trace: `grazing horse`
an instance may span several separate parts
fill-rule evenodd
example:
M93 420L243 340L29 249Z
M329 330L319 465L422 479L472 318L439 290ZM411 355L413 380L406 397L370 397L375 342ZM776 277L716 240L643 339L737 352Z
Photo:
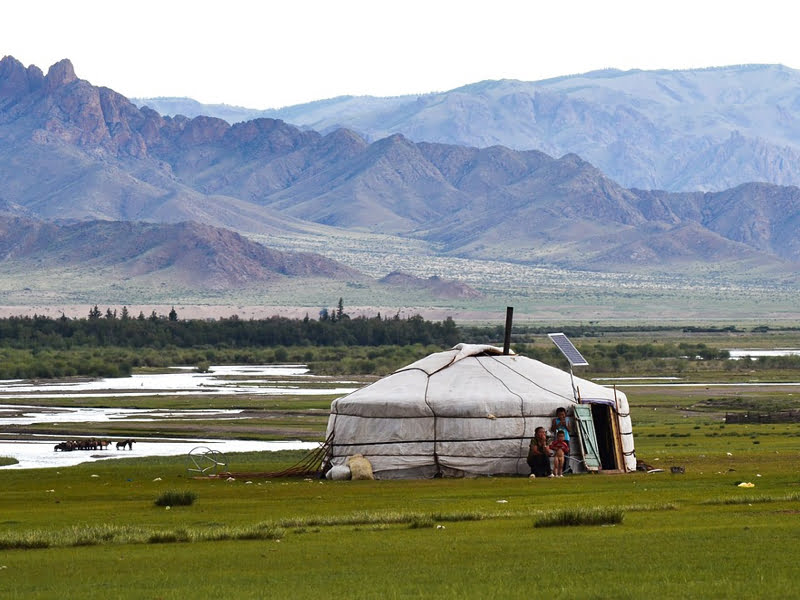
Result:
M59 443L54 446L54 451L61 451L63 452L72 451L79 448L78 442L74 440L67 440L67 441Z
M116 445L117 450L124 450L126 446L127 446L129 450L132 450L132 446L135 440L129 439L119 442L117 442Z
M110 444L110 441L106 440L98 440L98 445L100 450L106 450Z

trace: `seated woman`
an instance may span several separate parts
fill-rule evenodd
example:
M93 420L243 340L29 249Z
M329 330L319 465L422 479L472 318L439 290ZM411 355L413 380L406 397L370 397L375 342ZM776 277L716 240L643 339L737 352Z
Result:
M543 427L537 427L534 436L531 440L527 460L528 465L531 467L531 477L552 477L550 462L550 451L547 446L546 431Z

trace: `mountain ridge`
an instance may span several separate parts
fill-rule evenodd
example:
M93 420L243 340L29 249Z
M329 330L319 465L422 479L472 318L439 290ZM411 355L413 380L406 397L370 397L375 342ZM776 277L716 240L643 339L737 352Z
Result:
M261 118L233 125L214 117L163 117L150 108L140 108L109 88L98 88L77 77L68 59L52 66L46 75L7 56L0 61L0 179L6 184L0 191L0 204L13 214L46 219L137 221L172 224L187 221L259 235L317 232L323 227L424 240L447 256L535 264L547 263L575 269L666 269L681 273L690 262L756 266L772 273L795 273L800 253L795 233L800 227L800 191L797 187L749 183L720 192L671 192L623 187L575 152L555 158L539 150L518 151L498 145L483 148L414 141L399 132L369 143L352 130L338 129L325 133L302 129L275 119ZM686 244L686 232L692 232L698 244Z
M347 96L277 109L252 110L247 115L277 118L322 132L348 126L371 140L402 132L410 140L480 147L501 145L518 150L536 149L555 156L576 152L626 187L675 191L719 191L753 180L785 185L800 185L800 175L792 167L800 158L800 120L795 114L800 102L800 71L776 64L749 64L693 69L628 70L608 69L529 82L511 79L484 80L443 92L387 98ZM155 99L138 99L139 103L160 106ZM739 147L724 149L733 140Z

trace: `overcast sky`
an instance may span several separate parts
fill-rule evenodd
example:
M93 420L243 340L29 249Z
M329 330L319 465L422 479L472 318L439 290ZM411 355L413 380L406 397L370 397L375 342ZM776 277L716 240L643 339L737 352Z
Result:
M12 55L26 65L35 64L44 70L63 57L71 59L80 78L112 88L128 97L185 96L207 103L223 103L258 108L272 108L345 94L386 96L446 90L479 80L509 78L529 81L609 67L624 69L689 68L749 63L778 63L800 69L800 45L797 41L799 7L788 1L645 0L517 1L356 0L284 1L137 0L130 2L84 0L56 1L19 0L2 4L0 27L0 55Z

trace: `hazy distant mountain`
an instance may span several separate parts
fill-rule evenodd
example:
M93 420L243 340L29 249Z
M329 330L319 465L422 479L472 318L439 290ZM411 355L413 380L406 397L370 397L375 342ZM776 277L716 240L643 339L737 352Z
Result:
M232 124L262 117L260 110L224 104L204 104L190 98L180 97L159 97L157 98L130 98L131 102L140 107L147 107L165 116L175 116L180 115L190 118L201 116L212 116L226 121Z
M696 70L624 71L607 70L534 82L507 80L482 82L441 93L388 98L347 96L269 111L241 111L238 118L273 117L323 132L345 126L372 140L400 133L412 140L481 147L500 145L519 150L535 149L556 156L574 152L628 188L680 190L723 190L746 182L757 181L786 185L800 184L800 71L777 65L745 65ZM189 109L190 100L170 103L146 100L165 114L189 110L193 115L204 111L195 104ZM204 113L222 117L223 113L209 105Z
M349 129L336 129L325 134L300 129L279 120L263 118L232 125L215 117L163 117L150 108L138 108L121 95L78 79L69 60L54 64L46 75L7 56L0 63L0 213L45 219L177 222L190 221L258 234L314 231L320 224L351 231L390 234L428 240L443 253L456 256L596 269L654 268L682 273L686 264L728 263L743 272L756 267L774 273L796 273L800 255L796 232L800 229L800 189L753 183L717 193L672 193L624 188L574 153L555 158L536 150L518 151L499 146L481 148L439 143L416 143L397 133L370 143ZM517 82L484 83L486 99L491 91ZM672 161L666 141L661 157Z

